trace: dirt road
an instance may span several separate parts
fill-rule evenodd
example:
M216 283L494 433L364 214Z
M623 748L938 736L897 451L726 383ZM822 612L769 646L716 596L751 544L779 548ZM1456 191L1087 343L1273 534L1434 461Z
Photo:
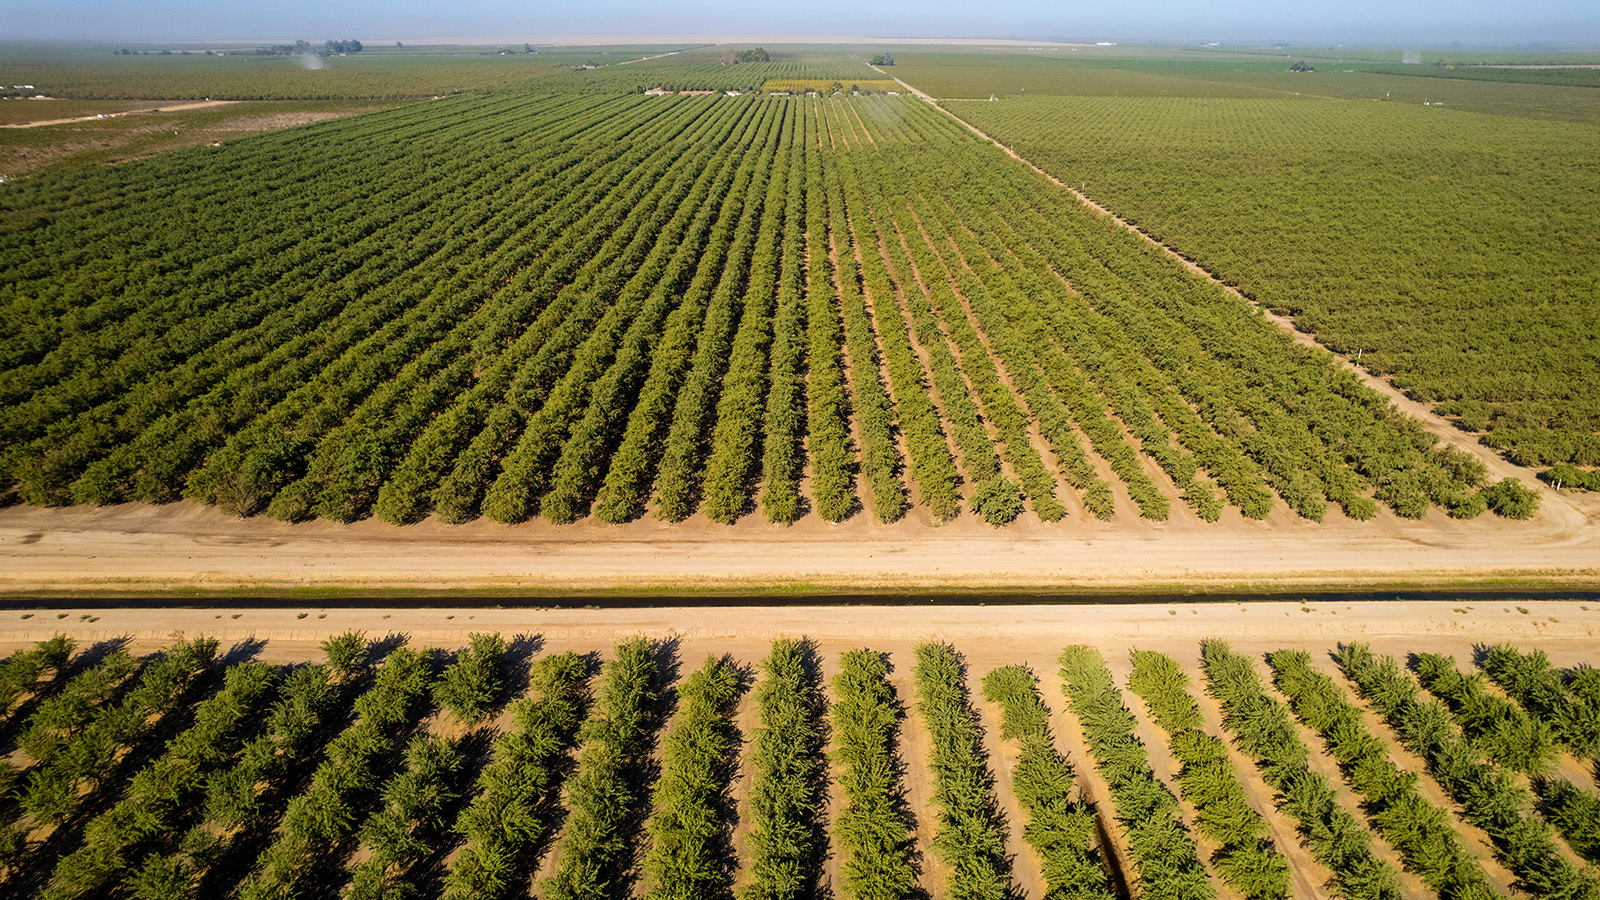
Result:
M0 124L0 128L12 128L21 129L113 118L137 114L159 112L171 112L229 105L242 101L220 100L216 101L182 102L141 109L123 110L111 113L17 123Z
M811 516L791 527L769 525L755 515L729 527L697 517L675 525L650 518L617 527L589 519L561 527L537 520L514 527L480 521L452 527L432 521L402 528L371 520L345 525L319 521L290 525L261 518L242 520L196 504L50 509L17 506L0 510L0 594L26 592L283 591L312 586L344 589L529 593L672 589L741 592L818 588L850 591L917 588L1105 589L1266 587L1299 588L1521 582L1596 588L1600 583L1600 502L1547 492L1546 512L1532 522L1512 522L1487 515L1471 521L1452 521L1436 510L1418 523L1384 513L1371 522L1353 522L1332 511L1321 525L1297 518L1281 506L1265 521L1247 520L1231 509L1215 524L1177 518L1156 524L1123 509L1110 523L1077 516L1049 525L1029 517L997 531L968 515L939 527L915 514L894 525L878 525L863 514L836 526Z

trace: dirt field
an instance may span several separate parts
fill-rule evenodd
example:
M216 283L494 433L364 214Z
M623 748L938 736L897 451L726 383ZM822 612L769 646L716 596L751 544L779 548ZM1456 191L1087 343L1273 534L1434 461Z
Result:
M1482 601L1463 604L1442 603L1129 605L1030 606L995 608L906 605L897 607L608 610L382 609L168 609L0 613L0 654L62 630L85 643L126 637L131 651L149 653L178 635L214 634L226 648L258 640L257 658L280 663L319 658L318 642L331 633L355 627L374 637L403 634L410 646L462 647L471 631L532 635L541 654L567 650L608 652L618 642L638 634L674 643L679 675L687 676L709 654L726 655L754 669L775 636L806 636L816 642L826 677L833 677L840 652L860 645L889 654L892 683L908 713L899 734L906 797L915 816L923 885L933 900L943 897L943 865L928 844L936 828L925 728L910 709L912 649L921 640L949 641L967 657L969 690L974 692L1013 856L1012 882L1019 897L1042 897L1043 884L1036 862L1021 840L1020 808L1008 785L1014 749L998 738L998 713L976 694L981 675L1002 664L1025 663L1039 675L1056 740L1078 771L1080 785L1105 818L1112 814L1103 780L1096 775L1060 690L1054 659L1065 644L1082 643L1101 649L1121 685L1125 686L1130 648L1155 649L1174 655L1199 685L1199 640L1224 636L1238 650L1256 655L1284 647L1306 647L1329 673L1338 671L1325 656L1342 640L1368 640L1380 653L1447 652L1469 668L1475 642L1507 640L1546 651L1559 666L1596 662L1600 654L1600 604L1530 601L1519 606ZM1273 834L1295 868L1295 900L1325 900L1327 874L1298 843L1292 821L1277 813L1270 791L1235 752L1252 804L1266 815ZM1157 775L1168 782L1178 767L1131 691L1123 699L1136 714ZM1352 811L1360 805L1309 732L1303 732L1321 769L1331 776ZM748 749L755 721L747 694L737 722ZM1214 702L1201 698L1208 730L1221 731ZM1392 756L1404 769L1419 770L1419 762L1392 745ZM1118 855L1122 834L1107 817ZM1562 769L1582 774L1582 764L1568 759ZM1380 840L1373 847L1388 859L1393 855ZM1430 796L1440 797L1430 780L1423 778ZM1191 828L1194 810L1184 806ZM837 873L837 857L825 871Z
M247 135L356 114L389 105L369 102L333 101L170 101L148 100L118 101L46 100L5 102L0 109L0 176L15 177L59 167L125 162L188 147L207 145Z

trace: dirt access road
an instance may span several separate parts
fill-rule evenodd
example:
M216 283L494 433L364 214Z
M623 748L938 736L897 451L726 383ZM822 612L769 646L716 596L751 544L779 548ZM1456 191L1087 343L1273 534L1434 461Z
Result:
M0 510L0 596L243 591L278 594L309 587L380 593L387 591L530 595L580 592L717 591L732 594L988 589L1061 591L1285 589L1517 585L1600 589L1600 504L1547 491L1545 510L1532 522L1512 522L1489 515L1461 523L1435 510L1419 523L1384 514L1367 523L1346 520L1335 511L1321 525L1298 518L1281 506L1265 521L1246 520L1231 508L1215 525L1177 514L1165 523L1148 522L1124 509L1109 523L1078 516L1048 525L1028 516L1003 529L993 529L971 516L937 527L915 515L892 525L876 524L864 513L836 526L810 516L791 527L769 525L753 515L729 527L697 517L674 525L649 518L618 527L588 519L563 527L536 520L514 527L483 521L454 526L428 521L403 528L372 520L345 525L321 521L290 525L261 518L242 520L196 504L50 509L17 506Z
M117 111L110 113L16 123L0 124L0 128L8 128L21 129L106 119L146 113L172 112L230 105L242 101L219 100L215 101L182 102L147 108Z

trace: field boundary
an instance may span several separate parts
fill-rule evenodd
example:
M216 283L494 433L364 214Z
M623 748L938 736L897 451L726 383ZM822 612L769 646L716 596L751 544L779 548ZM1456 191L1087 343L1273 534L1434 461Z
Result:
M1528 486L1540 492L1544 501L1558 500L1559 495L1537 480L1537 469L1520 466L1481 443L1476 433L1464 431L1438 414L1427 404L1414 399L1387 379L1373 374L1349 357L1318 342L1314 333L1302 330L1292 317L1277 314L1182 253L1093 199L940 104L939 100L896 77L890 76L910 93L959 123L977 137L989 142L1012 158L1022 163L1053 184L1069 192L1097 218L1106 218L1166 253L1192 273L1203 277L1232 295L1250 304L1269 320L1290 335L1298 345L1317 348L1329 354L1344 368L1357 375L1364 384L1388 398L1404 413L1419 420L1427 430L1445 443L1466 451L1482 461L1496 477L1518 477ZM885 75L889 74L875 66L870 66Z

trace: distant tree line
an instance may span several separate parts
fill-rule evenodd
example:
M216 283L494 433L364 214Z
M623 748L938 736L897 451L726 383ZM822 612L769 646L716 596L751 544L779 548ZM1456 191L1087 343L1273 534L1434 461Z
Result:
M747 62L770 62L769 53L763 48L758 47L750 50L735 50L731 48L723 52L720 60L725 64L735 64Z
M360 41L352 39L345 41L327 40L320 48L304 40L298 40L293 44L282 44L258 48L254 51L259 55L291 56L316 54L324 56L348 53L360 53L364 48Z

